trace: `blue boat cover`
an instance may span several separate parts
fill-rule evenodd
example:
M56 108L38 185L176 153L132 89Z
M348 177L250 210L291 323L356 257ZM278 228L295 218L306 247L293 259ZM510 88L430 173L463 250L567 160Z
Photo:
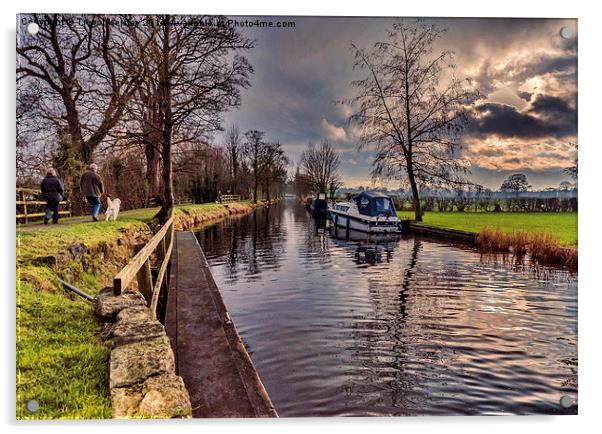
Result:
M396 210L393 201L386 195L382 193L371 191L364 191L356 196L353 200L356 202L360 214L372 217L387 217L396 216Z

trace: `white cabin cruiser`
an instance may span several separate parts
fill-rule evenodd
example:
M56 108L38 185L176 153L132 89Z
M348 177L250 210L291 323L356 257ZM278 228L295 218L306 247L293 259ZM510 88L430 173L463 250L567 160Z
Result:
M378 192L364 191L348 202L337 202L333 207L329 208L329 213L334 226L336 226L369 233L394 233L400 231L400 220L397 216L394 204L390 197L384 194Z

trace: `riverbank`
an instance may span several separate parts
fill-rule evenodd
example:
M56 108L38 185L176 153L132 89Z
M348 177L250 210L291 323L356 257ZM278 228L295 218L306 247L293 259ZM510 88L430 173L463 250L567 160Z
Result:
M136 245L145 241L152 235L156 222L152 220L158 208L124 211L116 222L81 222L82 218L63 219L59 225L17 227L17 379L17 419L52 419L57 418L74 419L111 418L108 383L108 346L99 339L100 325L93 316L93 305L73 294L63 290L58 280L60 278L95 296L103 287L111 285L113 276L132 257ZM185 229L233 214L249 212L257 206L247 201L225 205L217 204L185 205L175 208L176 228ZM26 401L36 399L40 406L38 412L32 413L26 409Z
M576 269L578 265L577 234L577 213L441 213L437 212L425 213L422 223L409 220L411 216L406 212L398 212L398 216L404 220L407 229L413 232L438 237L450 238L475 245L480 251L488 253L511 253L522 259L528 253L531 259L541 264L560 266Z
M485 228L499 228L500 232L509 233L523 231L530 235L537 233L545 233L552 234L561 245L568 247L576 247L578 243L577 221L578 221L577 213L568 212L564 213L526 213L518 212L514 213L504 212L500 213L484 212L425 212L421 225L437 228L457 230L477 234ZM413 220L415 213L408 211L398 211L398 217L403 220Z

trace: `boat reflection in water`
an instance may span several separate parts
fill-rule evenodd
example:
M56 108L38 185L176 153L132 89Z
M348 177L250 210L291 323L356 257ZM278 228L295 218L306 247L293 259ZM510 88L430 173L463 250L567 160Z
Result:
M330 229L330 234L334 239L339 241L341 246L355 246L355 264L360 265L364 264L371 265L375 265L384 261L390 262L394 250L400 239L400 234L370 233L348 229L344 229L333 225Z

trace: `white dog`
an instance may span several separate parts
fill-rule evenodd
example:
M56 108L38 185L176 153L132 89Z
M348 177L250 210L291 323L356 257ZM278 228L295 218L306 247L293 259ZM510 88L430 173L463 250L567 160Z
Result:
M114 221L117 219L120 209L121 200L118 198L111 200L111 198L107 197L107 209L105 213L105 221L108 221L112 219Z

